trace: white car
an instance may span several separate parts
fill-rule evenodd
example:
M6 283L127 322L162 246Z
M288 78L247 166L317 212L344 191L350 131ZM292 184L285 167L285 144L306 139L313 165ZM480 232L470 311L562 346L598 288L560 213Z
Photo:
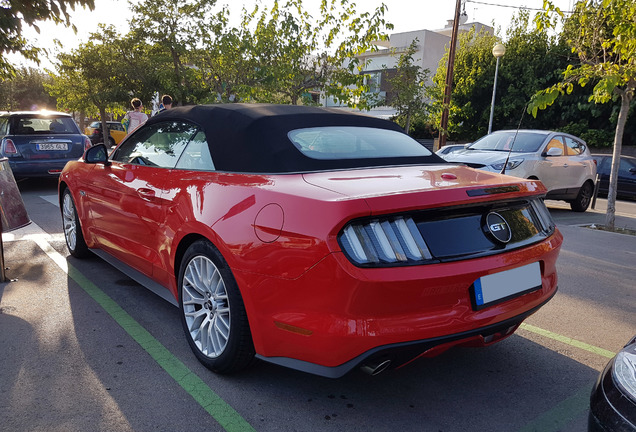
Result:
M437 155L443 158L448 154L462 150L466 148L466 145L462 144L451 144L443 147L435 152Z
M446 161L465 164L471 167L493 172L498 172L523 178L540 180L548 190L547 199L565 200L569 203L573 211L584 212L591 202L596 174L596 165L585 142L579 138L566 133L540 130L507 130L494 132L479 139L465 149L444 155Z

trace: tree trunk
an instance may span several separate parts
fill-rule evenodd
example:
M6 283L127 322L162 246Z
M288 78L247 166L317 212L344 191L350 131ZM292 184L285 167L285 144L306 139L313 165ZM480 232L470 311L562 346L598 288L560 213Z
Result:
M405 127L404 129L406 134L409 134L411 119L411 112L409 109L406 114Z
M185 89L186 86L183 78L181 72L181 64L180 57L177 51L172 47L170 49L173 62L174 74L175 74L176 82L179 87L178 93L178 100L181 105L186 105L187 103L186 97L187 93Z
M104 106L100 106L99 108L102 127L102 140L105 145L106 145L108 149L110 147L109 140L110 135L107 123L106 112L106 110Z
M607 208L605 224L606 228L613 230L615 227L616 200L618 176L620 164L620 157L622 149L622 141L626 122L628 115L631 100L633 99L633 89L628 88L624 90L616 87L615 92L619 94L621 98L621 107L619 113L614 140L613 157L610 178L607 202Z

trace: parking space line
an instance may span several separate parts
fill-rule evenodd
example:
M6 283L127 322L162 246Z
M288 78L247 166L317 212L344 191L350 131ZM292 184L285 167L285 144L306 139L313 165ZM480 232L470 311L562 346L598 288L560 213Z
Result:
M545 337L555 340L580 349L611 359L616 355L616 353L564 336L526 323L522 323L520 328Z
M556 432L561 430L571 422L583 414L589 407L589 400L592 388L594 383L592 382L588 385L584 386L579 389L571 396L558 404L551 409L523 427L517 432Z
M256 431L253 427L236 411L219 396L203 381L156 339L118 304L73 266L47 242L48 235L40 230L44 234L27 236L32 240L72 279L110 315L124 330L131 337L208 413L228 432Z

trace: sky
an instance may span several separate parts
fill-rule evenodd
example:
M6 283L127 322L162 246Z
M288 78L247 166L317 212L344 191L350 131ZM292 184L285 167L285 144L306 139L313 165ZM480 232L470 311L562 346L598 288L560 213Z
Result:
M95 9L91 11L79 8L72 12L72 21L78 29L77 35L70 29L47 22L39 24L40 34L25 25L25 35L30 42L39 47L47 48L54 55L58 50L69 51L88 39L91 32L96 31L99 23L114 25L122 34L128 31L128 20L132 17L127 0L95 0ZM432 30L442 29L454 17L456 1L449 0L357 0L357 12L370 12L383 3L387 6L386 21L393 24L394 28L389 34L423 29ZM500 29L500 35L504 35L513 14L521 7L540 9L544 0L492 0L474 1L466 0L464 8L469 22L480 22ZM273 0L219 0L218 4L230 4L231 17L238 20L243 6L250 8L258 1L265 6L271 5ZM317 12L321 0L303 0L306 10ZM571 10L574 0L553 0L554 4L564 10ZM41 68L53 69L51 62L41 57ZM10 56L12 61L29 66L36 66L26 63L18 56ZM54 42L55 38L62 44L60 49Z

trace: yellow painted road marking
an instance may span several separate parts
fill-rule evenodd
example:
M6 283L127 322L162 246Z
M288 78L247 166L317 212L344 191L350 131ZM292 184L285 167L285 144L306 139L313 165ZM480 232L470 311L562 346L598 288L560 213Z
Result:
M520 328L531 332L569 345L607 358L613 358L617 353L585 343L559 334L525 323L522 323Z

